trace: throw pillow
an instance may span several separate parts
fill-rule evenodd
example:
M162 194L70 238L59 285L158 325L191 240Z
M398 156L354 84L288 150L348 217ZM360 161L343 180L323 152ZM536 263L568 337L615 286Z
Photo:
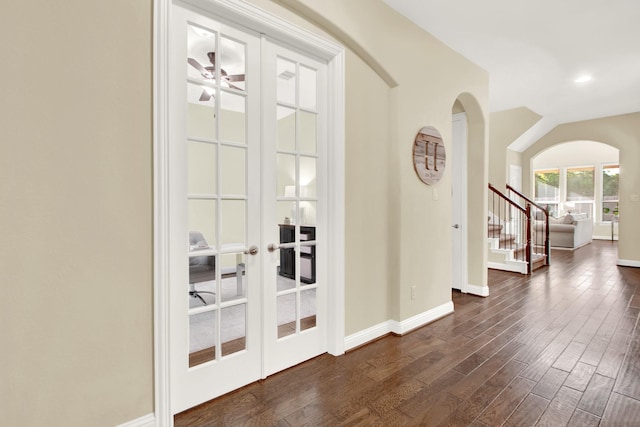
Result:
M563 224L572 224L574 223L574 219L572 215L568 214L566 215L565 215L563 220Z

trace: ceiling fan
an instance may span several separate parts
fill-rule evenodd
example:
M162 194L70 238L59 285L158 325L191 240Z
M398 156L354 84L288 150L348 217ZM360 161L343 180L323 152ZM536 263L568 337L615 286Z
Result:
M215 52L208 52L207 55L212 65L206 66L201 65L196 59L189 57L187 60L188 63L200 72L203 78L211 80L215 79L216 75L215 66ZM231 84L231 82L245 82L245 74L228 75L224 69L220 69L220 80L226 82L229 87L238 90L245 90L235 85ZM213 95L205 89L202 93L199 99L201 101L207 101L211 99Z

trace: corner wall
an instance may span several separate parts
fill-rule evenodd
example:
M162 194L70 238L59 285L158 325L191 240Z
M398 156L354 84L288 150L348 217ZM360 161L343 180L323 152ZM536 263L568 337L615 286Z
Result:
M490 123L489 142L490 146L489 165L489 183L504 192L506 183L509 181L509 165L521 166L520 153L508 149L509 145L541 119L541 116L525 107L520 107L512 109L496 112L490 114Z

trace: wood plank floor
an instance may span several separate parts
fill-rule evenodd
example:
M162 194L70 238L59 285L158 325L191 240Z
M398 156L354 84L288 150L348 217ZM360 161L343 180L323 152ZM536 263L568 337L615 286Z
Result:
M455 313L401 337L389 336L338 357L324 355L175 416L175 426L339 426L449 425L454 426L640 426L640 331L637 326L640 309L640 269L616 266L617 244L605 241L595 241L575 251L552 251L552 264L528 276L491 270L489 274L490 296L486 298L454 293Z

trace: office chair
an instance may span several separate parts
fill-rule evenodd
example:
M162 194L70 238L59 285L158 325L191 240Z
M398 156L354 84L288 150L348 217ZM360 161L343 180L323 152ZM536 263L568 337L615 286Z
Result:
M204 305L208 305L201 294L210 294L215 295L215 292L203 291L198 291L195 286L196 283L215 280L216 276L215 271L215 256L189 256L189 295L193 298L198 298ZM208 244L201 233L196 231L189 232L189 239L190 251L204 250L209 248Z

